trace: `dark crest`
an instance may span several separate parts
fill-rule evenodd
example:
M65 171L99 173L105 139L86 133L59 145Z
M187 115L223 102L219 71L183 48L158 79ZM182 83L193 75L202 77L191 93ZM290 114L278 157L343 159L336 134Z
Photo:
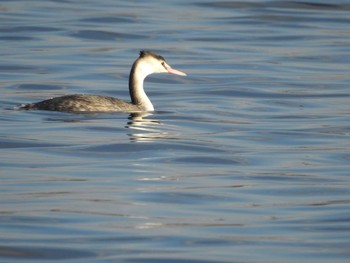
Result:
M161 56L156 54L156 53L150 51L146 51L142 50L140 52L140 58L147 57L147 56L151 56L159 60L163 60L165 61L164 57Z

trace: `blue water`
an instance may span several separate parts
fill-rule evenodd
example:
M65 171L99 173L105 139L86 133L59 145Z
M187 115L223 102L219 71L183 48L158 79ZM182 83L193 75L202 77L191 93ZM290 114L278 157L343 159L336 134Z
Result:
M350 1L216 1L194 0L160 1L62 1L46 0L26 1L0 1L0 243L0 262L171 262L202 263L227 262L348 262L350 256ZM152 50L165 57L170 65L187 73L187 77L157 74L146 79L145 87L157 111L149 116L131 116L125 113L85 114L15 110L16 106L61 95L78 93L108 95L128 99L127 81L130 68L140 49Z

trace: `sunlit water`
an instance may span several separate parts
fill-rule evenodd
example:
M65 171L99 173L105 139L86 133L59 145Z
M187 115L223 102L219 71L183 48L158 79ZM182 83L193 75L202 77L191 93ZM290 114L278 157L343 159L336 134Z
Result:
M0 129L0 262L9 262L134 262L349 262L350 251L350 3L346 1L184 1L17 1L0 1L0 85L1 90ZM157 112L147 116L131 116L123 113L101 114L79 114L14 110L17 105L38 101L55 96L79 93L98 94L128 99L127 81L130 68L140 49L153 50L165 57L171 66L188 73L187 77L155 75L148 78L145 85Z

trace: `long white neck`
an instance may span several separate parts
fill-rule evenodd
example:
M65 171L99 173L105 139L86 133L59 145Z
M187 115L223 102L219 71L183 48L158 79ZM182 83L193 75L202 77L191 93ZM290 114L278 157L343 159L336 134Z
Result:
M132 104L136 105L145 111L154 111L154 108L150 100L144 90L143 86L144 80L148 75L153 73L146 63L143 63L142 60L138 59L139 60L136 60L131 69L129 77L129 90L132 103Z

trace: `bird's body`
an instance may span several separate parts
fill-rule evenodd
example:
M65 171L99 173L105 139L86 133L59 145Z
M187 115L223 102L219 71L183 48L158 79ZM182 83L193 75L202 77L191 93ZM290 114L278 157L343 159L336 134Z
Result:
M141 51L138 59L134 63L131 69L129 77L129 90L131 99L131 103L117 98L103 96L78 94L57 97L39 102L25 105L19 108L25 110L46 110L53 111L76 112L108 112L112 111L131 112L137 112L154 111L154 107L145 92L143 86L144 79L149 75L153 73L168 73L185 76L187 74L172 68L166 63L164 58L152 52L146 51Z
M26 105L21 107L21 109L28 110L45 110L54 111L77 112L84 112L82 111L97 112L119 111L132 112L143 111L143 109L126 101L116 98L104 96L94 95L75 94L73 95L68 95L54 98L31 104Z

